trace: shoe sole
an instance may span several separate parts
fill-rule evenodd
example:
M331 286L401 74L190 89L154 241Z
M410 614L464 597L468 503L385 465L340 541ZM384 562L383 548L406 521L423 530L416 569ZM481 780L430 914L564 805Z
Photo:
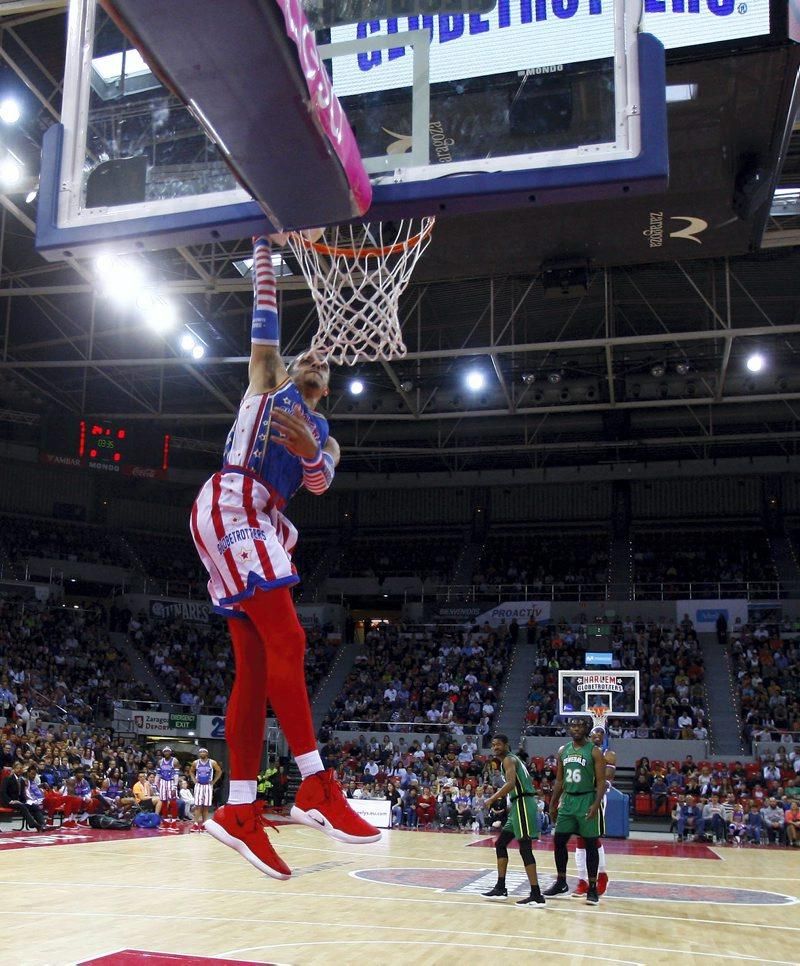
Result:
M570 898L584 898L585 900L586 894L587 893L583 892L573 892L571 893L570 894Z
M570 898L570 893L567 891L555 894L545 894L546 901L553 899L566 899Z
M590 905L594 905L595 906L600 904L597 900L592 901L588 900L586 900L586 904Z
M280 880L287 880L292 876L274 869L263 862L247 847L245 843L231 835L224 827L217 823L213 819L209 819L204 826L205 830L217 840L238 852L243 858L260 871L270 877Z
M319 820L314 818L308 813L296 806L292 806L290 813L290 817L295 823L304 825L322 832L334 839L349 844L368 844L378 841L383 837L379 831L376 835L365 836L355 836L337 829L326 819Z
M508 897L507 895L505 896L481 896L488 901L503 902L507 901Z
M544 909L546 906L546 902L542 903L532 902L524 903L516 902L515 905L521 908L531 908Z

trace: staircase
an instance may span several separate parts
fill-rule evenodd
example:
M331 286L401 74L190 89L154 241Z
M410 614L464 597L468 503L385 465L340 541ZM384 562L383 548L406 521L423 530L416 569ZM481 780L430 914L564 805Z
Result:
M483 542L467 542L464 545L454 567L451 579L451 583L456 586L467 585L471 585L477 562L483 548Z
M779 581L791 587L790 596L795 597L800 596L800 569L791 540L786 534L779 534L771 533L768 538L773 560Z
M608 586L607 598L611 600L632 600L633 567L632 544L628 530L612 537L609 555Z
M359 645L345 643L341 647L328 675L324 678L311 703L312 716L315 732L320 728L323 718L337 696L341 691L346 678L352 669L356 658L360 651Z
M131 666L135 680L150 690L156 700L161 702L174 703L175 699L171 696L157 676L136 648L128 639L127 634L120 632L110 632L109 636L112 642L127 658Z
M720 645L715 634L701 632L698 636L701 645L705 667L706 704L708 712L712 753L717 756L726 755L736 756L742 753L744 747L741 722L736 703L730 645Z
M501 696L495 727L496 731L509 736L512 748L516 746L521 734L528 705L528 696L530 692L532 675L538 653L538 646L532 642L524 642L525 635L521 632L519 642L512 653L511 661L506 673L506 683Z

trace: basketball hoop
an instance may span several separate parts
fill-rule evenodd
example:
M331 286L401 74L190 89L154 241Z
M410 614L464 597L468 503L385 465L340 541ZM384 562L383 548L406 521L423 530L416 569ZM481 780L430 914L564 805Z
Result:
M605 723L608 712L608 708L601 706L594 706L589 709L595 728L603 728L605 731Z
M435 217L426 217L419 220L409 219L396 222L339 225L323 230L289 233L287 242L298 261L311 291L319 316L319 326L310 347L324 352L331 363L351 366L360 361L392 360L407 355L399 324L399 298L405 289L419 257L430 243Z

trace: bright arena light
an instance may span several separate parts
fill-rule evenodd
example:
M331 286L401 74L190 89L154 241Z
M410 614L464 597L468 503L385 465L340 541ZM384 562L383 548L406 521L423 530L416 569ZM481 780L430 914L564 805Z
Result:
M469 389L473 391L479 391L485 386L486 380L484 374L479 370L475 369L467 373L466 380L466 384Z
M359 379L354 379L350 382L349 389L350 393L357 396L363 393L364 389L364 383Z
M17 161L12 158L5 158L0 164L0 182L7 187L11 187L19 182L23 173L22 167Z
M7 124L14 124L20 119L21 111L18 103L12 98L4 98L0 104L0 120Z
M180 343L180 348L185 352L190 353L197 343L193 336L186 332L181 338Z
M205 354L205 348L201 343L196 343L191 350L191 356L196 360L202 359Z
M765 361L763 356L757 352L749 356L746 362L747 369L751 372L757 373L763 369Z
M160 296L150 292L144 292L137 299L137 306L141 311L148 326L158 333L167 332L175 326L177 319L177 312L174 304Z
M113 255L105 254L99 256L95 261L95 266L100 279L103 294L119 302L131 302L148 297L153 298L152 294L142 292L146 283L144 274L138 265L123 260Z

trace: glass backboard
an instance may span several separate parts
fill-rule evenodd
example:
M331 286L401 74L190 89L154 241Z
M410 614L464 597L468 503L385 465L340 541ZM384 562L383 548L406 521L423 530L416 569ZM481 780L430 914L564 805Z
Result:
M563 716L574 714L591 714L593 708L601 707L605 709L606 716L619 717L639 717L639 671L600 671L588 670L566 671L560 670L559 675L559 714Z
M652 36L640 32L643 0L302 0L318 49L349 122L373 186L372 221L412 214L470 211L652 191L666 186L667 170L664 50ZM70 5L62 122L45 140L37 247L51 258L107 246L149 248L245 236L264 222L264 212L236 182L228 164L215 136L214 116L204 106L176 96L161 81L169 81L169 58L151 47L138 49L95 0L74 0ZM225 23L245 0L220 4L218 43L225 44ZM271 157L265 137L265 164L286 164L286 157ZM183 24L187 51L193 49L192 23ZM275 0L283 10L299 7L301 0ZM167 19L171 4L152 5ZM302 180L303 157L291 159Z

